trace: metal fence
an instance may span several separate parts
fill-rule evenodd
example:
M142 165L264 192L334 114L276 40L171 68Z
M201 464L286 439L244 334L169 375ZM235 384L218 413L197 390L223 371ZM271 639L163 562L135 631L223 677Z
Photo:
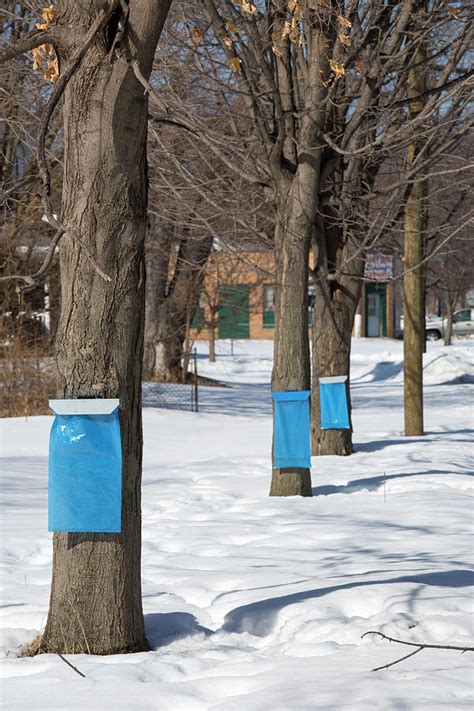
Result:
M142 383L142 401L143 407L154 407L167 409L184 410L194 412L198 412L198 393L197 358L196 349L194 349L190 359L190 369L188 382L184 384L174 383L146 382Z

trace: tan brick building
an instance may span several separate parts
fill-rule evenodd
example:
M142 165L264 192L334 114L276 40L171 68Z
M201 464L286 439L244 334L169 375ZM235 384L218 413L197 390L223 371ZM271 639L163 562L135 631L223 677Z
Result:
M237 339L274 339L275 262L273 252L241 252L234 254L222 251L211 255L207 265L203 291L199 307L193 320L191 338L206 340L212 337L210 325L214 324L214 339L232 338ZM393 337L396 333L396 302L393 284L377 279L376 274L374 280L364 283L356 321L356 335ZM308 326L311 327L313 310L315 306L314 287L310 282L308 289Z

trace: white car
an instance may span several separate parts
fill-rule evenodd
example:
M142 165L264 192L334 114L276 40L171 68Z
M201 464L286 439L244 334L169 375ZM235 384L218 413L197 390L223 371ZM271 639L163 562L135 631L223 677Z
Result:
M453 316L453 334L460 337L474 335L474 309L467 308L455 312ZM446 318L440 318L427 321L425 331L427 340L438 340L443 338L445 332L447 320Z

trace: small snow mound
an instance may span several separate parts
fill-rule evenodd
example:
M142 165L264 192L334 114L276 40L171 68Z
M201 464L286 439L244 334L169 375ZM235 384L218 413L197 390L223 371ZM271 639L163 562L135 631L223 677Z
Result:
M432 358L424 367L424 383L430 385L434 385L462 383L474 383L474 361L472 349L466 348L459 348L448 352L446 350Z

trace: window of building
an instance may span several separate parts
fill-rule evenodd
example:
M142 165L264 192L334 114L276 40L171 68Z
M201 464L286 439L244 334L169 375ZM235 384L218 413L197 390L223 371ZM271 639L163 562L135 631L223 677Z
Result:
M264 285L263 290L263 328L273 328L275 324L275 285Z
M275 285L265 285L263 289L263 324L264 328L274 328L275 322ZM307 300L308 308L308 325L311 326L312 324L315 301L316 296L314 284L308 284L308 296Z
M308 325L311 326L313 321L313 316L315 304L316 292L314 284L309 284L308 287Z

